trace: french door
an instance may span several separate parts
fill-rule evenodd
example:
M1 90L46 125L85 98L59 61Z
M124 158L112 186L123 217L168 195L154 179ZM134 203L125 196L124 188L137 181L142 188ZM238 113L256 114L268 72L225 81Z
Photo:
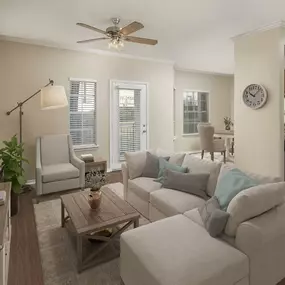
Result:
M124 155L125 152L130 152L148 149L147 148L147 88L146 84L140 84L127 82L111 81L111 118L110 151L111 155L110 160L110 165L112 170L121 169L121 163L125 160Z

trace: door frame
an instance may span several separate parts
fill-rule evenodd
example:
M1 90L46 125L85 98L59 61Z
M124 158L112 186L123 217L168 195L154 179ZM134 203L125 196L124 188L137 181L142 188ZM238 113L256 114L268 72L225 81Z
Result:
M149 146L149 142L150 138L149 131L149 105L150 107L149 100L149 83L147 82L136 81L126 80L121 80L111 79L109 85L109 100L110 98L109 105L109 118L110 122L109 135L110 140L109 141L109 154L110 152L109 161L110 170L112 171L121 169L121 167L114 169L112 167L112 163L114 158L113 145L114 134L113 129L114 131L113 116L113 90L115 84L138 85L145 85L146 89L146 131L147 129L146 138L146 147L148 150Z

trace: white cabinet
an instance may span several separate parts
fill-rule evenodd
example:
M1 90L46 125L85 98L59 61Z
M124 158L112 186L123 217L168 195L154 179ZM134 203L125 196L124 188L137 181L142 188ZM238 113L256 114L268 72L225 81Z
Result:
M10 212L10 187L11 189L10 183L0 183L0 191L5 190L7 199L6 200L5 205L0 206L0 285L7 285L8 283L8 271L9 267L10 245L11 235Z

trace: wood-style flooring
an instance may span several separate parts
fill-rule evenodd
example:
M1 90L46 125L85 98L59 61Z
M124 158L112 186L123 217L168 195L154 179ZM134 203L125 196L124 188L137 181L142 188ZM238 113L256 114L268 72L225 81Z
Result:
M8 285L44 285L43 278L37 233L33 204L33 200L35 197L35 192L31 191L20 196L20 212L14 217L12 217L12 233L11 242L10 261L9 268ZM109 183L122 182L122 177L121 172L114 172L109 175Z
M43 278L37 233L35 219L33 204L33 199L35 196L35 191L30 192L20 196L20 211L17 216L12 218L12 235L11 242L10 263L9 270L8 285L44 285ZM110 175L109 179L109 183L122 182L122 177L121 172L115 172ZM285 279L277 284L280 285L285 285Z

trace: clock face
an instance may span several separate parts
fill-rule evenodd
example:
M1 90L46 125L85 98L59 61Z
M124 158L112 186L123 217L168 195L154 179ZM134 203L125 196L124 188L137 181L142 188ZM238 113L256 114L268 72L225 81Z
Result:
M267 93L266 89L262 86L258 84L252 84L248 86L247 86L244 91L243 94L243 100L245 104L246 105L251 108L253 109L257 109L260 108L266 103L267 99Z

